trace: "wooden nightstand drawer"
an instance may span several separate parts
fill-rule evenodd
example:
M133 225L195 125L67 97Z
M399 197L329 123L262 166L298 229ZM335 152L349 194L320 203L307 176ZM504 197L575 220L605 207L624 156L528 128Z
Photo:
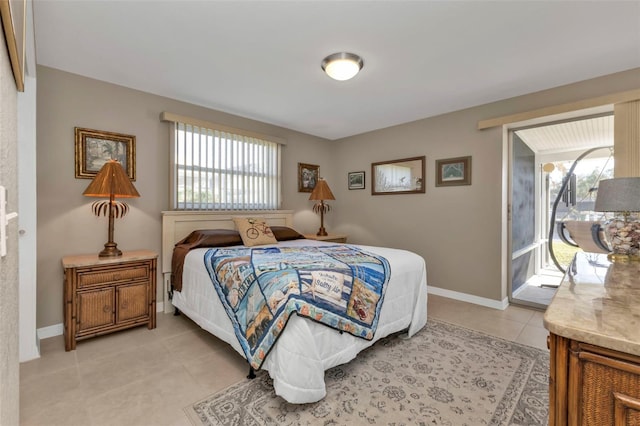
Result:
M148 265L142 265L135 267L128 267L126 265L116 268L104 268L97 270L92 270L89 272L83 272L81 269L78 273L78 288L100 285L107 283L115 283L125 281L130 281L138 279L146 279L149 275L149 270Z

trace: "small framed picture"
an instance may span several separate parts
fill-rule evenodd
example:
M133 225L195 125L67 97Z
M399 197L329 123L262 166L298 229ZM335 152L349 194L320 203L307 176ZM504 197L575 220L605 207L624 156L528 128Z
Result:
M436 186L448 186L471 185L471 161L472 157L470 156L436 160Z
M319 177L319 166L315 165L302 163L298 163L298 192L312 192L315 187Z
M136 177L135 156L135 136L89 129L76 127L75 130L75 178L82 178L93 179L108 160L113 159L119 161L122 166L131 180L135 181Z
M356 172L348 172L348 189L350 190L365 189L365 171L360 171Z

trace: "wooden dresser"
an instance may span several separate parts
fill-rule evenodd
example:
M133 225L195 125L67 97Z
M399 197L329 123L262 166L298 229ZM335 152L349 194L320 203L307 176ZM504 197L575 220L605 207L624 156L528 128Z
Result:
M66 256L62 260L64 271L64 327L65 347L67 351L76 349L76 341L146 324L150 330L156 327L156 273L157 253L145 250L136 251L124 252L122 256L115 258L99 258L97 254L89 255Z
M640 263L610 263L603 254L578 253L569 268L553 300L544 315L544 325L549 330L550 366L550 426L568 425L619 426L640 426Z

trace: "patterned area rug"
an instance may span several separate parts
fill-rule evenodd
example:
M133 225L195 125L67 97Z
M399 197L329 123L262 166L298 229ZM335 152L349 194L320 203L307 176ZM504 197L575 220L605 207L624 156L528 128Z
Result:
M328 370L325 375L327 396L317 403L296 405L288 403L274 393L269 374L261 371L256 379L241 382L184 409L195 425L236 425L240 426L275 425L445 425L453 426L500 425L546 425L548 416L548 385L549 357L548 352L435 320L429 319L426 327L409 340L396 335L383 339L370 348L362 352L352 362Z

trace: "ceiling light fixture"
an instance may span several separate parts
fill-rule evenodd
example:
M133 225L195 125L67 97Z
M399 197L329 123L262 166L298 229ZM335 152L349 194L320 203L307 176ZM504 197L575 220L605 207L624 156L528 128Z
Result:
M359 56L352 53L340 52L327 56L322 62L321 66L328 76L339 81L344 81L353 78L363 67L363 59Z

